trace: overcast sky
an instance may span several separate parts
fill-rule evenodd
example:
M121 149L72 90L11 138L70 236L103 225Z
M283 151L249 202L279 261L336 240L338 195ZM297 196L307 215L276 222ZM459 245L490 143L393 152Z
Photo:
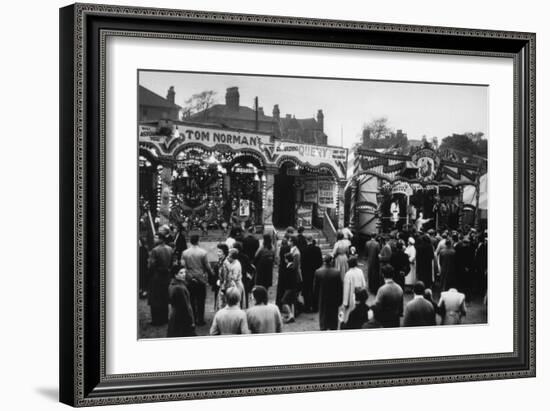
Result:
M324 114L324 130L328 137L328 144L350 147L359 139L363 124L382 116L387 117L389 126L395 130L402 129L410 139L421 139L424 134L430 139L436 135L440 140L453 133L482 132L487 136L487 114L488 107L487 86L367 81L369 80L337 80L216 74L161 72L141 71L139 77L139 84L164 97L170 86L175 86L176 103L182 106L191 95L206 90L215 90L216 103L225 104L225 90L229 87L239 87L241 106L254 107L254 97L258 96L260 106L266 115L271 115L274 104L279 104L281 115L291 114L299 118L315 117L318 109L322 109Z

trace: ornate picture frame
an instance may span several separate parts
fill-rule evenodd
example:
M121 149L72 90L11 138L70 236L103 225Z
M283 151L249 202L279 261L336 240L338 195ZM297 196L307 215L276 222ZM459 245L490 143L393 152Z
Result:
M315 19L83 4L76 4L60 9L60 330L60 401L75 406L83 406L345 389L528 377L535 377L535 34L531 33ZM106 117L105 97L106 85L105 53L108 36L148 38L213 40L231 43L265 44L345 49L358 49L456 56L481 56L489 58L507 58L513 61L514 170L513 175L514 218L506 232L511 234L514 253L513 282L513 352L498 353L342 362L331 362L218 369L112 374L106 373L106 306L105 302L106 254L105 233L110 220L106 213Z

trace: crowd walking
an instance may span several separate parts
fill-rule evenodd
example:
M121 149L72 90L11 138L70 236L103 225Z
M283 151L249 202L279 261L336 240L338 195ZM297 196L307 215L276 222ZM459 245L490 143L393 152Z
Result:
M140 248L140 265L147 274L140 273L140 296L147 297L150 308L151 324L156 326L167 325L166 337L195 336L197 327L207 326L211 335L285 332L285 324L295 323L303 313L316 313L319 331L367 328L382 328L460 324L468 312L467 306L471 298L485 298L487 277L487 235L474 229L465 231L431 230L425 233L415 230L368 235L361 244L349 229L338 232L331 252L323 254L314 237L305 233L303 228L288 227L279 245L276 233L270 232L258 237L253 230L232 229L225 241L216 244L217 259L209 262L206 250L201 247L199 235L190 235L189 245L182 229L173 234L168 226L160 226L155 239L155 246L147 253ZM208 325L205 317L206 295L212 292L214 316ZM269 300L269 290L273 287L273 304Z

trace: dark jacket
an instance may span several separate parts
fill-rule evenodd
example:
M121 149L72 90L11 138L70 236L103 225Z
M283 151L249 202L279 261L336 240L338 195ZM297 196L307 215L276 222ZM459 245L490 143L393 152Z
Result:
M390 263L394 270L394 281L398 284L403 288L404 284L404 278L408 273L410 269L410 265L409 258L403 249L397 249L395 253L392 253L391 260L390 258Z
M365 304L356 304L355 308L349 313L348 321L344 324L342 328L347 329L361 329L368 320L368 315L369 307Z
M190 294L184 282L179 280L173 279L169 287L169 301L172 307L171 313L169 319L167 333L167 337L172 337L195 336L195 328L193 312L190 300Z
M434 308L431 302L422 297L412 299L406 306L404 312L404 326L427 326L436 325L436 320Z
M424 283L427 288L431 288L432 282L432 276L434 253L431 243L426 242L426 241L422 239L415 244L416 252L416 269L417 279L424 282Z
M313 276L315 271L322 266L322 254L320 248L317 246L312 244L308 244L304 249L301 256L302 274L304 282L308 281L311 282L313 281Z
M252 234L248 234L242 241L243 252L247 255L251 262L254 258L256 253L259 248L259 240Z
M150 306L168 306L168 289L171 278L170 270L172 265L172 256L173 252L172 248L164 244L160 244L153 248L150 254L149 261L149 268L150 278L148 300Z
M380 287L377 293L375 305L373 307L374 314L377 321L384 327L399 327L400 323L400 317L403 313L403 292L400 286L392 280L388 280L384 285Z
M291 263L285 265L283 269L281 278L278 279L281 283L283 290L297 290L299 285L298 272L295 267L295 263Z
M338 311L342 303L343 295L343 287L340 272L332 267L323 266L315 271L314 276L314 299L319 312L319 324L321 330L336 330L338 326Z
M256 285L260 285L265 287L269 287L272 285L273 269L274 262L275 258L275 252L273 248L269 249L262 247L258 252L254 259L254 263L256 267Z
M455 265L456 257L456 253L454 249L445 247L441 251L439 255L440 272L441 282L441 287L442 291L446 291L450 288L457 288L456 263Z

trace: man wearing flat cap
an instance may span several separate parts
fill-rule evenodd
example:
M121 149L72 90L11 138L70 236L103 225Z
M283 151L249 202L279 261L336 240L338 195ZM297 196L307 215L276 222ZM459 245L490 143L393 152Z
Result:
M151 251L149 258L149 271L151 276L150 283L150 288L148 296L148 301L151 308L151 321L152 325L165 325L168 321L168 310L169 296L168 290L170 282L170 271L172 264L173 249L166 244L168 236L170 235L170 228L166 225L162 225L159 229L155 238L156 245Z

